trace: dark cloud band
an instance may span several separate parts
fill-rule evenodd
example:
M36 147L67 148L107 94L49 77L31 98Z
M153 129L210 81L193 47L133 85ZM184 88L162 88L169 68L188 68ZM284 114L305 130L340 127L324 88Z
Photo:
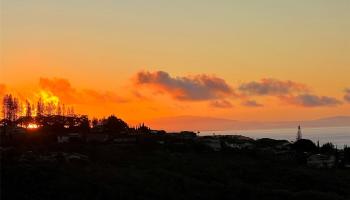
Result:
M285 97L281 97L282 100L291 104L307 107L313 107L332 106L336 106L342 104L342 102L337 99L333 97L324 96L320 96L309 94L301 94L301 95Z
M242 84L238 87L239 91L246 95L258 96L273 95L285 95L290 94L294 92L304 92L308 91L306 85L299 83L298 83L291 81L282 81L275 79L267 78L269 79L262 79L262 80L258 82L254 81Z
M345 92L344 100L350 103L350 89L346 89Z
M203 100L207 100L220 99L224 97L231 96L235 93L234 92L230 85L227 84L225 80L214 76L205 75L205 74L193 76L175 77L171 77L168 73L163 71L159 71L151 72L143 71L136 74L136 85L147 85L153 87L153 89L166 93L170 95L174 98L178 100L198 101Z

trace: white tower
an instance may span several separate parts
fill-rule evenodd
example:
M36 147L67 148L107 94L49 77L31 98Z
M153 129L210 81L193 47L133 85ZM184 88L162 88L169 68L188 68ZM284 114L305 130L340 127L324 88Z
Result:
M296 138L297 141L301 139L302 139L302 134L300 124L298 127L297 137Z

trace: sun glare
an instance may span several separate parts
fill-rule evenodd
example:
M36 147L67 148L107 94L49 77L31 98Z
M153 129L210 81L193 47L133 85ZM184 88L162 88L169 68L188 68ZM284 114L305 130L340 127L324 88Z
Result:
M42 90L41 92L40 90L40 96L45 104L51 103L56 106L59 104L59 97L55 96L52 92L48 91L46 91Z
M30 123L29 125L28 123L27 129L37 129L39 126L36 124Z

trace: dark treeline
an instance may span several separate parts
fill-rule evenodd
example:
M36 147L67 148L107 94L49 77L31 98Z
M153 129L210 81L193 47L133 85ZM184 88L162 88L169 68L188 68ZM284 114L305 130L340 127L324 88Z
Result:
M2 100L2 107L1 105L2 115L3 119L10 121L15 121L19 118L24 116L28 117L37 116L54 115L71 116L75 115L74 111L74 107L70 106L66 106L65 104L61 104L57 99L49 99L45 100L41 97L34 103L30 103L29 100L25 100L25 102L22 102L16 97L11 94L6 94Z
M344 200L350 198L350 148L339 149L331 143L320 145L301 137L295 142L265 138L255 140L248 137L237 135L215 136L198 136L195 132L186 131L175 133L167 133L161 130L153 130L142 123L136 127L129 126L126 122L114 115L100 119L89 119L88 116L75 114L73 108L66 110L66 106L40 99L33 105L26 101L25 106L21 106L19 100L11 95L6 95L2 104L3 118L0 122L1 199L162 199L280 199L298 200L305 199Z
M29 132L34 133L47 139L45 142L56 142L58 136L73 134L79 134L80 139L86 139L86 134L104 134L111 138L118 135L131 135L143 133L150 133L151 129L143 124L137 127L131 127L123 120L113 115L106 118L98 119L97 118L89 119L87 115L79 115L74 113L74 107L67 107L63 104L54 104L51 102L45 103L40 97L35 105L31 105L27 100L24 107L18 99L10 94L4 96L2 103L2 120L0 121L1 135L1 144L4 146L13 144L12 142L18 133Z
M79 115L74 113L74 107L67 107L63 104L55 103L49 101L45 103L43 99L39 98L37 102L32 106L27 100L23 106L17 98L10 94L4 96L2 103L2 116L3 118L0 122L0 137L2 146L13 145L14 137L28 132L35 136L45 138L45 142L49 144L53 142L57 142L59 136L78 134L80 142L87 142L87 135L95 134L96 135L105 135L107 140L111 140L117 136L150 134L157 135L167 133L164 131L155 131L143 124L136 127L131 127L123 120L113 115L106 118L98 119L97 118L89 119L87 115ZM335 154L338 150L336 146L331 143L327 143L322 145L316 144L310 140L304 139L298 139L292 146L296 153L303 155L305 152L327 154ZM269 147L274 144L276 140L268 139L257 140L255 146ZM345 146L344 151L348 152L349 148ZM193 131L188 133L196 135Z

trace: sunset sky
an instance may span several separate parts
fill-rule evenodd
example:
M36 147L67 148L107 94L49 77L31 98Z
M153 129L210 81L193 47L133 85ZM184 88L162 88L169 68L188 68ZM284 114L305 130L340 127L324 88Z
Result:
M303 0L215 0L178 0L174 1L162 0L61 0L57 1L39 0L1 0L0 96L11 92L23 100L28 99L34 102L40 95L40 91L45 91L51 95L56 96L65 104L74 106L77 112L99 117L114 114L128 121L141 121L150 119L188 115L197 116L208 116L227 119L271 121L278 120L303 120L342 115L350 115L350 0L332 0L307 1Z

